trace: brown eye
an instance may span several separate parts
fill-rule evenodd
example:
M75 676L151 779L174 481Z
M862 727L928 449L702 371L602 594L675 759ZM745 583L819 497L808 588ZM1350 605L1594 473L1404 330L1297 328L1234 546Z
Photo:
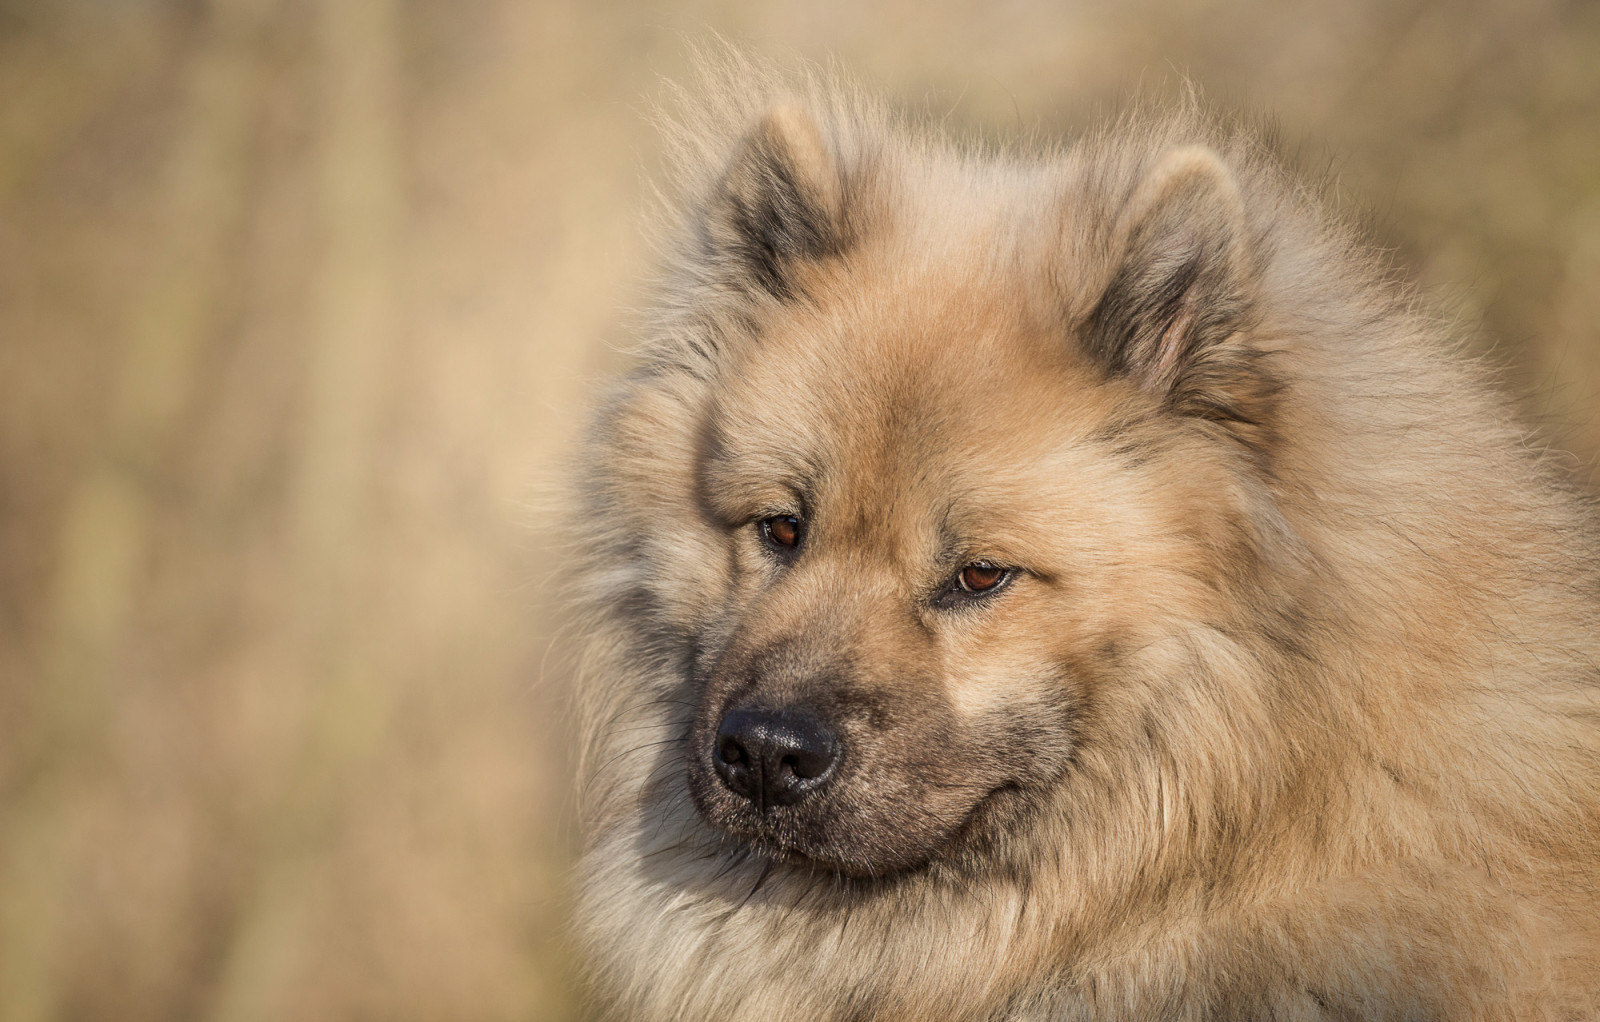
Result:
M786 551L792 551L799 543L801 532L800 520L794 515L780 515L762 519L759 523L760 534L771 545Z
M958 582L962 590L969 593L983 593L994 589L1004 581L1008 574L1006 569L984 562L978 562L964 567L958 575Z

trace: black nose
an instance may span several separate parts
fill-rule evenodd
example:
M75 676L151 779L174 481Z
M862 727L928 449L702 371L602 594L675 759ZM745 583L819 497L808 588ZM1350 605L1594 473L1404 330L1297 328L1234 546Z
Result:
M763 811L770 805L792 805L824 785L831 776L841 754L840 742L831 730L811 716L796 712L743 709L729 712L722 720L715 739L712 757L716 771L730 790L752 801Z

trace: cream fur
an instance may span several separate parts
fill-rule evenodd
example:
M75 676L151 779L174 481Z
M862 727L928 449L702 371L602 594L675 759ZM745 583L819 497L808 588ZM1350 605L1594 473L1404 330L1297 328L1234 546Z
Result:
M577 924L598 1005L622 1019L1572 1019L1600 1017L1600 539L1590 505L1528 441L1486 371L1454 354L1454 338L1247 128L1194 112L1138 112L1074 143L986 150L904 120L829 74L782 75L725 57L684 93L667 135L675 167L660 286L635 372L615 386L582 449L574 523L581 609L584 852ZM930 678L957 721L976 724L1070 695L1074 729L1056 736L1064 767L984 844L875 879L768 859L706 821L689 798L684 763L702 675L753 631L796 619L836 628L878 678ZM1230 263L1216 272L1242 305L1203 360L1178 349L1211 306L1177 316L1113 374L1082 353L1121 265L1189 230L1216 233ZM835 233L781 265L789 298L743 287L737 259L717 251L719 203L758 199L764 178L729 176L752 132L789 157ZM970 528L1032 572L989 611L904 632L883 607L908 605L925 509L953 492L973 503ZM767 506L797 448L824 462L840 522L827 580L782 582L721 521ZM705 467L708 418L732 438L720 476ZM1211 417L1203 408L1223 390L1238 407Z

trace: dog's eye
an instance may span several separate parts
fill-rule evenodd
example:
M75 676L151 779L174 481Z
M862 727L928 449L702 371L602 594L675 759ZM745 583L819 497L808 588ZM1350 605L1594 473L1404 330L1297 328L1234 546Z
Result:
M977 561L962 567L932 601L937 608L953 609L971 605L995 595L1008 586L1017 574L1017 569L1004 567L985 561Z
M766 544L781 555L790 556L798 549L802 534L801 520L795 515L778 515L762 519L757 523L759 532Z
M974 595L986 593L998 588L1007 580L1010 574L1008 570L986 562L977 562L966 566L958 573L956 581L961 591Z

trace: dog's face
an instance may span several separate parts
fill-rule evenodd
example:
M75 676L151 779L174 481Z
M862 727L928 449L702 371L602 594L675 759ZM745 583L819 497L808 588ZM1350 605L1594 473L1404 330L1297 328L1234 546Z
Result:
M701 484L707 513L725 531L730 561L727 628L709 645L690 749L691 787L710 822L762 845L856 872L881 872L920 864L984 807L1060 774L1070 753L1077 683L1064 666L1061 638L1040 627L1075 572L1059 558L1054 532L1073 525L1066 492L1040 493L1039 481L1061 471L1071 440L1057 404L1073 373L1063 360L1005 330L983 337L981 320L957 315L959 299L928 316L923 295L885 290L880 300L791 318L762 336L732 372L709 421ZM1032 367L1049 381L1016 371L1031 347Z
M1004 837L1065 782L1075 755L1116 717L1137 719L1137 695L1118 687L1121 658L1160 638L1168 622L1203 617L1219 597L1217 578L1239 562L1238 452L1220 448L1211 427L1173 409L1174 380L1199 347L1188 306L1201 273L1148 309L1115 263L1088 271L1099 299L1075 318L1063 311L1056 251L1027 258L1028 245L1007 234L1007 214L949 225L934 242L882 228L829 247L827 188L806 186L806 168L790 164L734 188L725 239L760 234L758 284L772 293L719 364L695 440L694 498L709 557L674 583L703 607L691 669L695 709L687 746L689 790L707 822L764 853L859 876L895 873ZM821 147L780 124L756 157L791 161ZM1097 336L1125 332L1111 352ZM1131 251L1143 243L1134 229L1122 243Z

